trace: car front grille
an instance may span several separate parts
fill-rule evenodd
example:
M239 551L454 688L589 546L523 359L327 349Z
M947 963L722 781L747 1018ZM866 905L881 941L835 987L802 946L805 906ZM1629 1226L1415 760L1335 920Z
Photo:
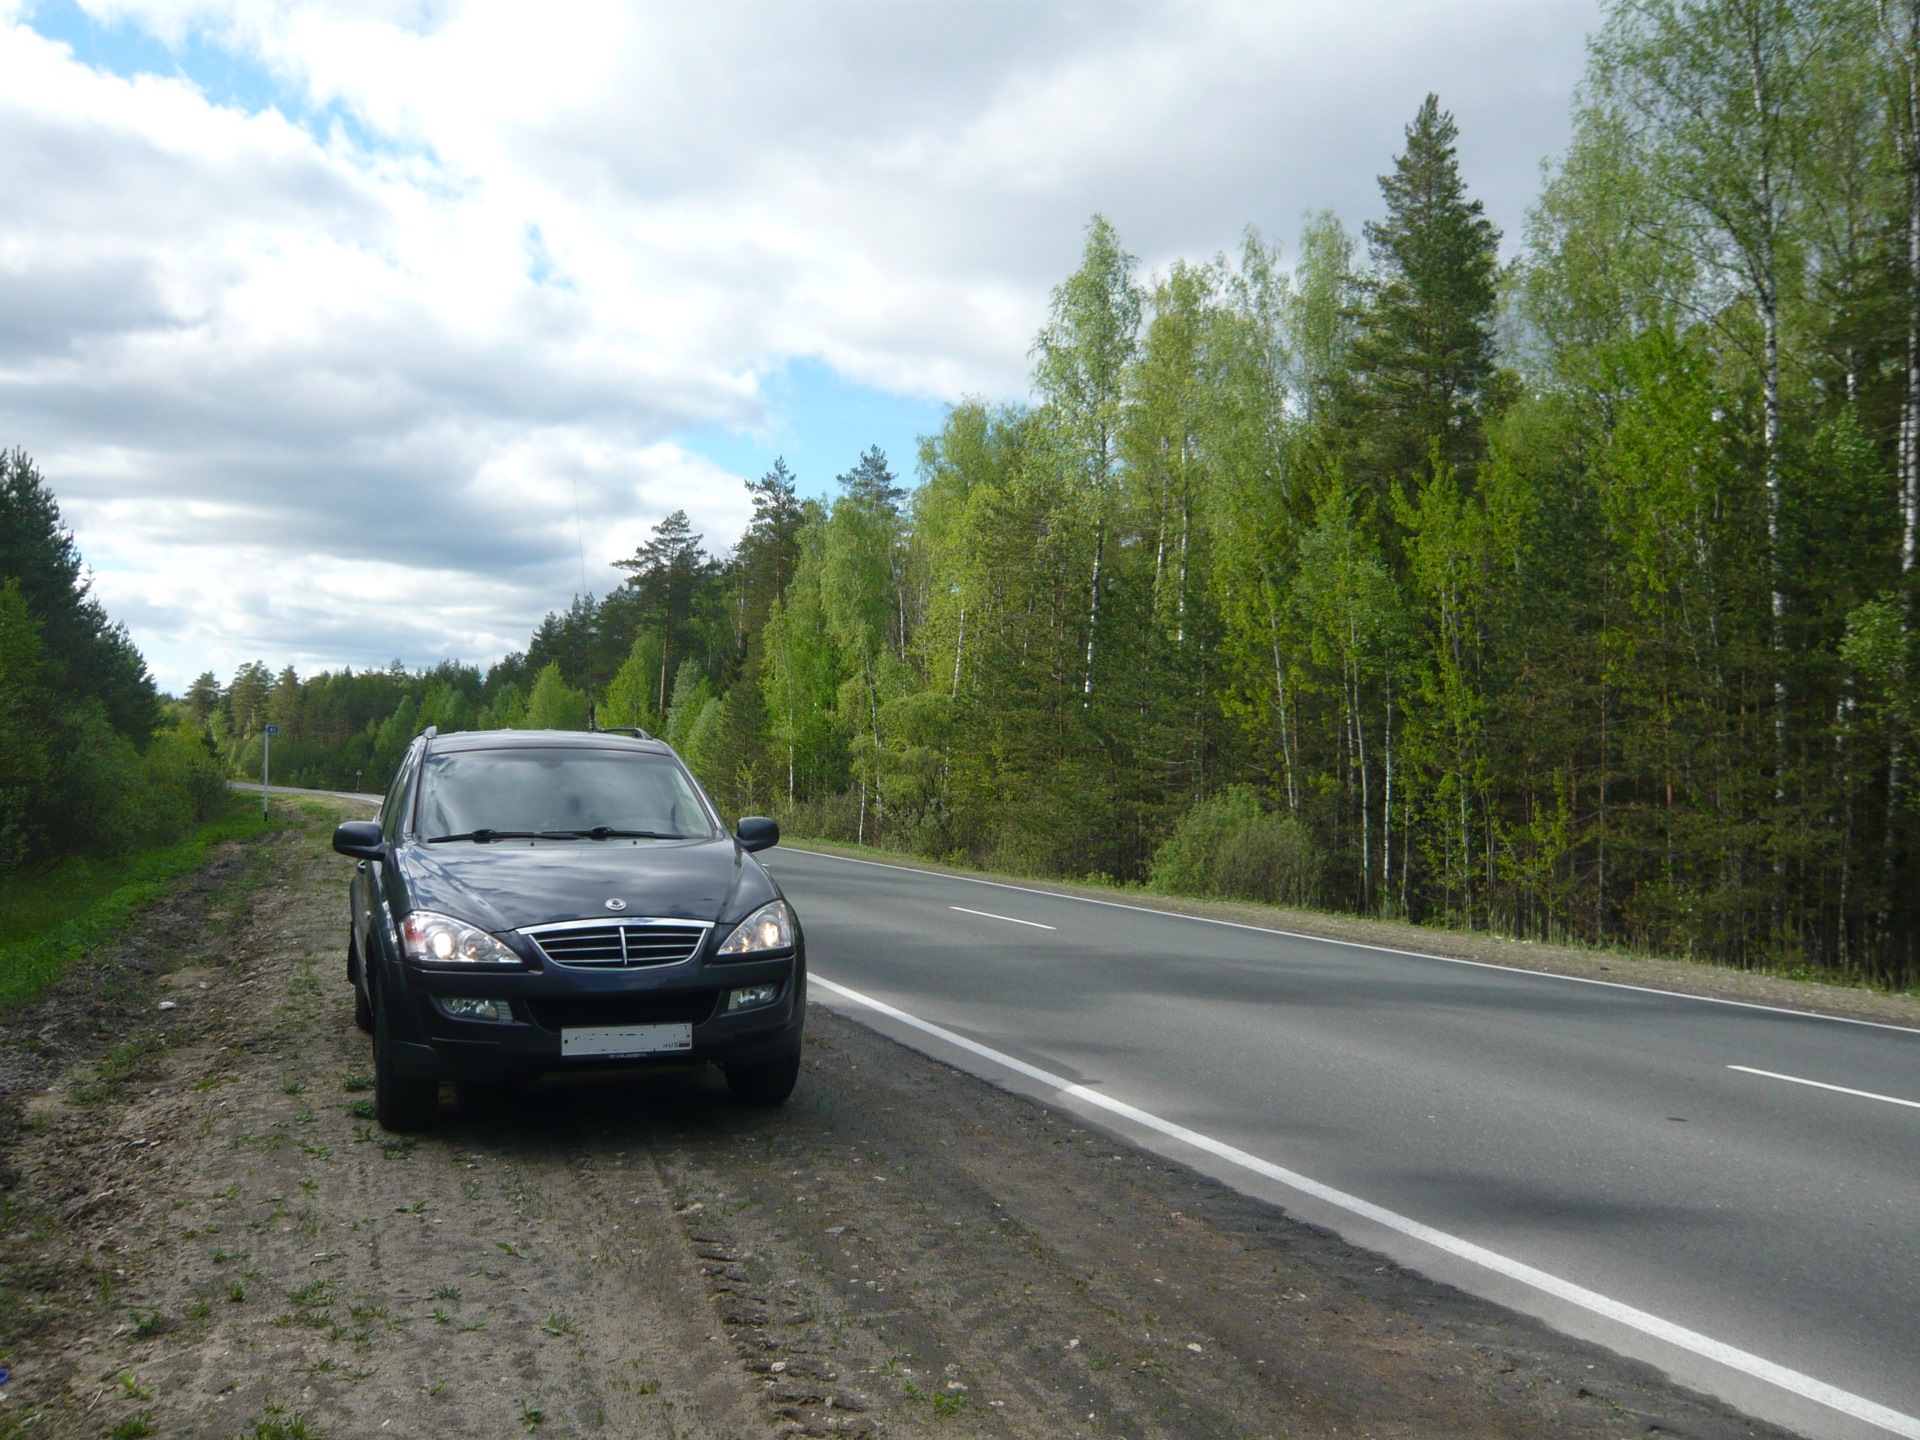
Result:
M580 1027L681 1023L701 1024L712 1017L721 992L713 987L682 991L667 991L648 994L530 998L526 1003L535 1022L549 1031Z
M571 968L620 969L673 964L691 959L697 952L710 926L696 922L637 919L633 920L568 922L523 930L554 963Z

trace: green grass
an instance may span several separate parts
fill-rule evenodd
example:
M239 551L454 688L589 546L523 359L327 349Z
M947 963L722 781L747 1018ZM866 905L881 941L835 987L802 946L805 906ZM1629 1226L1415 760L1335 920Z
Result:
M270 828L238 797L230 813L206 823L178 842L119 857L70 856L44 871L20 873L0 881L0 915L6 916L6 939L0 943L0 1010L31 1000L51 985L74 959L125 929L143 909L164 896L173 881L205 864L216 847L228 841L258 839Z

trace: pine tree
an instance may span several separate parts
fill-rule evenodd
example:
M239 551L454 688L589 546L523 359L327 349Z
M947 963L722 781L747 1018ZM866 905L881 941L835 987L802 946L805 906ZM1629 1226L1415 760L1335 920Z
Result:
M797 481L781 456L777 457L772 468L756 481L745 482L753 504L753 517L735 550L735 562L739 575L744 603L741 627L748 635L758 634L772 605L786 594L799 558L799 532L805 514L797 493Z
M662 636L659 676L654 708L656 714L665 714L670 696L669 675L692 648L690 630L697 584L711 575L713 564L701 547L704 536L693 533L685 510L675 510L653 527L653 538L638 547L631 558L614 562L615 567L631 572L628 585L637 591L644 623Z
M15 579L27 609L41 628L49 691L71 706L90 698L104 706L108 721L115 731L143 747L158 721L158 695L144 662L122 624L113 623L90 593L91 584L72 534L63 524L58 503L31 459L19 449L0 452L0 580Z

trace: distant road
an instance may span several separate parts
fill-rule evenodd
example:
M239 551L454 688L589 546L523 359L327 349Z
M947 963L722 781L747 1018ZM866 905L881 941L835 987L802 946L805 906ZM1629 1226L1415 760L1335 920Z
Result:
M785 848L766 855L807 930L815 999L974 1072L1068 1108L1416 1267L1638 1357L1768 1419L1816 1436L1920 1433L1920 1032L1427 958Z
M384 795L273 785L269 788L273 794L302 794L362 802L376 806L383 802ZM263 788L259 783L228 781L230 788L241 792L260 793Z

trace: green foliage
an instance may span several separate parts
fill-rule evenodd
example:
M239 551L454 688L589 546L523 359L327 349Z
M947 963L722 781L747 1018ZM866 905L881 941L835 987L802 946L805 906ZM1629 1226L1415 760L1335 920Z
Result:
M586 695L565 683L558 662L550 662L540 673L528 698L524 724L528 729L583 730L587 727L588 712Z
M1190 808L1154 855L1150 886L1159 893L1240 899L1293 906L1309 906L1317 899L1320 864L1311 837L1297 820L1264 812L1252 787L1234 786Z
M635 727L654 734L662 727L655 703L657 692L656 678L664 658L661 636L651 632L643 632L635 637L627 657L608 683L599 716L601 723L610 727Z
M0 877L24 856L29 842L29 813L49 774L49 760L41 719L48 701L43 688L43 665L40 627L29 612L17 582L9 578L0 588Z

